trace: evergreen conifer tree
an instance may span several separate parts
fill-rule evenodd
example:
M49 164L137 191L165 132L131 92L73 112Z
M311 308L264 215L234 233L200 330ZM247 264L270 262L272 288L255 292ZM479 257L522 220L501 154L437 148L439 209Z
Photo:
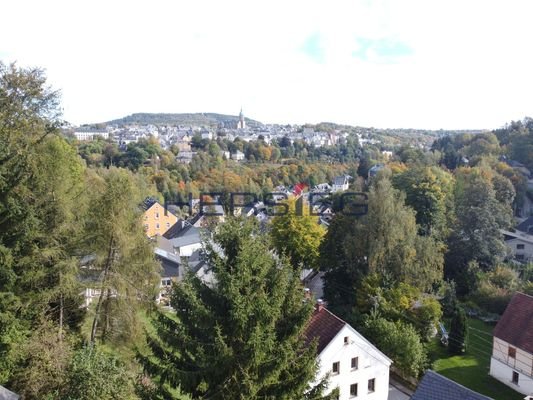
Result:
M304 302L298 273L272 252L268 236L261 233L257 225L240 219L229 219L214 235L212 245L206 245L207 263L213 270L216 283L208 286L191 273L174 288L171 303L175 311L173 315L159 313L154 322L156 330L148 339L152 354L148 356L140 356L148 372L159 386L161 398L179 398L172 391L179 387L194 398L217 399L303 399L308 395L315 399L320 398L316 391L310 390L309 383L314 380L316 371L316 347L305 347L302 334L312 311L312 305Z
M449 337L448 350L451 354L462 354L466 349L467 327L466 315L464 310L461 306L456 306L452 317Z

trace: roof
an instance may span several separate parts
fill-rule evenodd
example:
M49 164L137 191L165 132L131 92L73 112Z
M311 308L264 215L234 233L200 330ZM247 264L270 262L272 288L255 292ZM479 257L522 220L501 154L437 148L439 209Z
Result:
M504 230L500 230L500 231L504 236L504 241L515 240L519 240L524 242L533 244L533 235L524 233L524 232L519 231L513 232Z
M0 400L17 400L21 397L20 396L12 392L0 385Z
M178 236L169 240L174 248L183 247L181 246L186 246L202 242L202 238L200 233L200 229L194 226L190 226L186 229L182 230Z
M155 203L157 203L159 202L155 199L151 197L147 197L143 202L141 205L141 208L146 211L152 207Z
M492 400L492 399L471 390L435 372L431 370L428 370L420 382L415 392L411 398L411 400Z
M169 228L162 236L168 239L171 239L178 236L181 231L185 228L183 219L178 219L178 221Z
M340 186L344 185L348 183L348 178L350 178L346 175L341 175L343 176L338 176L334 178L334 185Z
M161 262L162 270L160 273L162 277L168 278L175 277L179 277L180 275L180 267L179 263L171 261L171 260L156 255L156 258Z
M507 342L516 347L533 354L533 297L523 293L517 292L512 298L505 311L494 329L493 335L498 338Z
M532 234L533 232L533 216L531 216L525 220L516 227L516 230L518 230L522 232Z
M306 345L310 345L316 337L318 341L317 354L321 354L324 350L345 326L355 335L359 338L358 348L369 354L376 359L381 358L385 364L389 365L393 362L369 341L346 322L341 319L321 305L317 305L304 333L306 340Z
M306 346L310 345L315 338L318 338L318 343L317 352L319 355L347 323L336 316L324 307L318 306L315 310L307 326L304 334L306 338Z

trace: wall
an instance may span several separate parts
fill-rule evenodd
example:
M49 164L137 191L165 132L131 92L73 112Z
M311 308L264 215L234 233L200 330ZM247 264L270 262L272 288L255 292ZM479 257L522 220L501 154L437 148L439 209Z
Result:
M533 355L516 347L516 357L514 358L508 356L509 343L495 337L493 340L493 351L491 359L490 374L492 376L513 389L525 395L533 394ZM518 385L512 382L512 372L515 371L519 373L519 378Z
M166 216L164 206L158 203L154 203L144 214L143 219L143 225L145 229L147 236L152 237L158 235L162 235L173 225L177 222L177 217L168 211Z
M505 242L506 246L510 249L513 255L524 254L524 261L533 260L533 244L519 238L511 239ZM517 249L517 244L523 244L525 249Z
M338 386L340 390L340 395L339 400L355 399L360 400L366 399L373 400L387 400L389 391L389 365L382 360L376 351L358 337L349 326L345 326L322 352L319 356L320 370L319 368L318 378L324 377L327 373L331 373L333 363L339 361L340 363L340 373L336 375L331 375L329 381L328 392ZM350 384L358 383L358 393L357 397L350 397ZM375 377L375 391L372 393L368 393L368 380ZM351 361L352 357L358 357L358 370L351 370ZM344 337L349 336L349 344L344 344Z

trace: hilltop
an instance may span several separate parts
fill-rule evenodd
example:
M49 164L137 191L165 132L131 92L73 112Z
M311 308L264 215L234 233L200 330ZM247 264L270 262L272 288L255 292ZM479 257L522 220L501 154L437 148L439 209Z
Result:
M146 125L150 124L155 125L178 125L201 126L211 126L215 127L222 124L227 125L235 124L239 118L237 115L229 115L214 113L135 113L128 116L102 123L108 125L128 125L133 124ZM260 122L245 117L246 124L251 127L261 125Z

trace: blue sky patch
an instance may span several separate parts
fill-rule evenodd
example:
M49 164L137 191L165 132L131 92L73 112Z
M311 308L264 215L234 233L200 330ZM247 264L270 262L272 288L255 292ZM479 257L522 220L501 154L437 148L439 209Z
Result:
M379 39L363 38L357 38L356 41L358 45L358 49L352 52L353 57L365 61L369 61L369 56L373 55L378 57L382 61L389 63L394 63L400 58L413 54L413 50L407 44L400 41L384 38Z

